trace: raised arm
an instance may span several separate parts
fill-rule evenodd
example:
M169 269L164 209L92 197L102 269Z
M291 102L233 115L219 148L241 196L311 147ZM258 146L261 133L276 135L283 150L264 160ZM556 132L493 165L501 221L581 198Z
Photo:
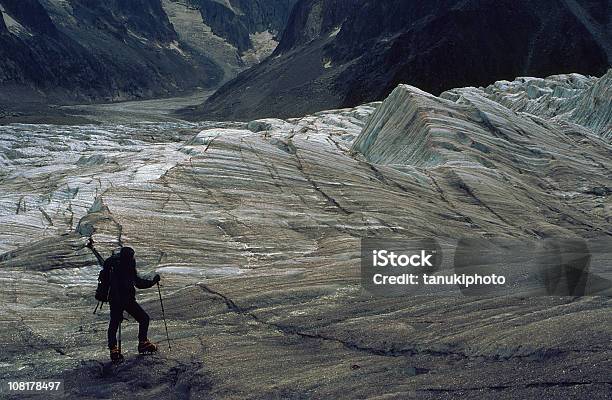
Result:
M86 245L93 253L97 259L101 267L102 266L103 268L105 260L100 254L93 246L93 239L91 238L89 238L89 240L87 244Z

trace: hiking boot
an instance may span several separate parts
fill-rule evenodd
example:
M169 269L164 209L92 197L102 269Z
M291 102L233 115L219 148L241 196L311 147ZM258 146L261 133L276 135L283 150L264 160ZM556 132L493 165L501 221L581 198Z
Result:
M147 340L139 342L138 349L139 354L144 354L157 352L157 347L156 345L152 343L147 339Z
M124 358L119 349L115 344L110 350L110 357L112 362L117 363L121 362L125 359Z

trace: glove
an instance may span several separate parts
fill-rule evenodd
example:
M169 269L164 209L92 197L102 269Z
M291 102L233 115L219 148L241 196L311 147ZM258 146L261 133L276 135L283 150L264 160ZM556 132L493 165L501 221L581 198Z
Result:
M87 241L86 247L91 248L89 249L93 248L93 245L94 243L92 238L89 238L88 243Z
M156 274L154 278L153 277L153 282L156 284L160 282L161 278L159 274Z

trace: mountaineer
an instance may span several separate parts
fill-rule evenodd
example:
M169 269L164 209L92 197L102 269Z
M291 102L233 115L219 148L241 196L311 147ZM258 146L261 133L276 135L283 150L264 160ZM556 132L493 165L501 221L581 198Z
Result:
M139 289L147 289L157 284L160 280L160 275L156 275L152 280L140 278L137 273L134 251L131 247L122 247L118 254L114 254L105 261L93 247L93 243L91 239L87 245L94 253L103 267L99 277L98 293L101 288L105 292L103 296L96 292L96 298L101 301L110 303L110 320L108 330L108 347L110 351L110 357L113 362L119 362L123 360L120 348L117 344L117 331L124 318L122 312L127 311L139 324L138 343L138 352L142 354L157 352L157 346L148 340L148 330L150 317L135 300L135 287Z

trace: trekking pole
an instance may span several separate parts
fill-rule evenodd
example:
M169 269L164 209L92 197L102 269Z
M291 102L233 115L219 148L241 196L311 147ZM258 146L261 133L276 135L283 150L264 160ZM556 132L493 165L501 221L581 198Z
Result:
M171 348L168 331L167 324L165 317L165 313L163 304L159 282L157 282L159 298L161 307L162 315L164 322L167 339L169 351Z
M100 303L99 300L93 312L93 314L96 314L97 311L99 306L100 306Z
M123 318L121 318L120 325L119 323L118 341L118 346L119 352L121 355L121 351L122 335L122 331L121 327ZM123 315L121 316L123 317Z

